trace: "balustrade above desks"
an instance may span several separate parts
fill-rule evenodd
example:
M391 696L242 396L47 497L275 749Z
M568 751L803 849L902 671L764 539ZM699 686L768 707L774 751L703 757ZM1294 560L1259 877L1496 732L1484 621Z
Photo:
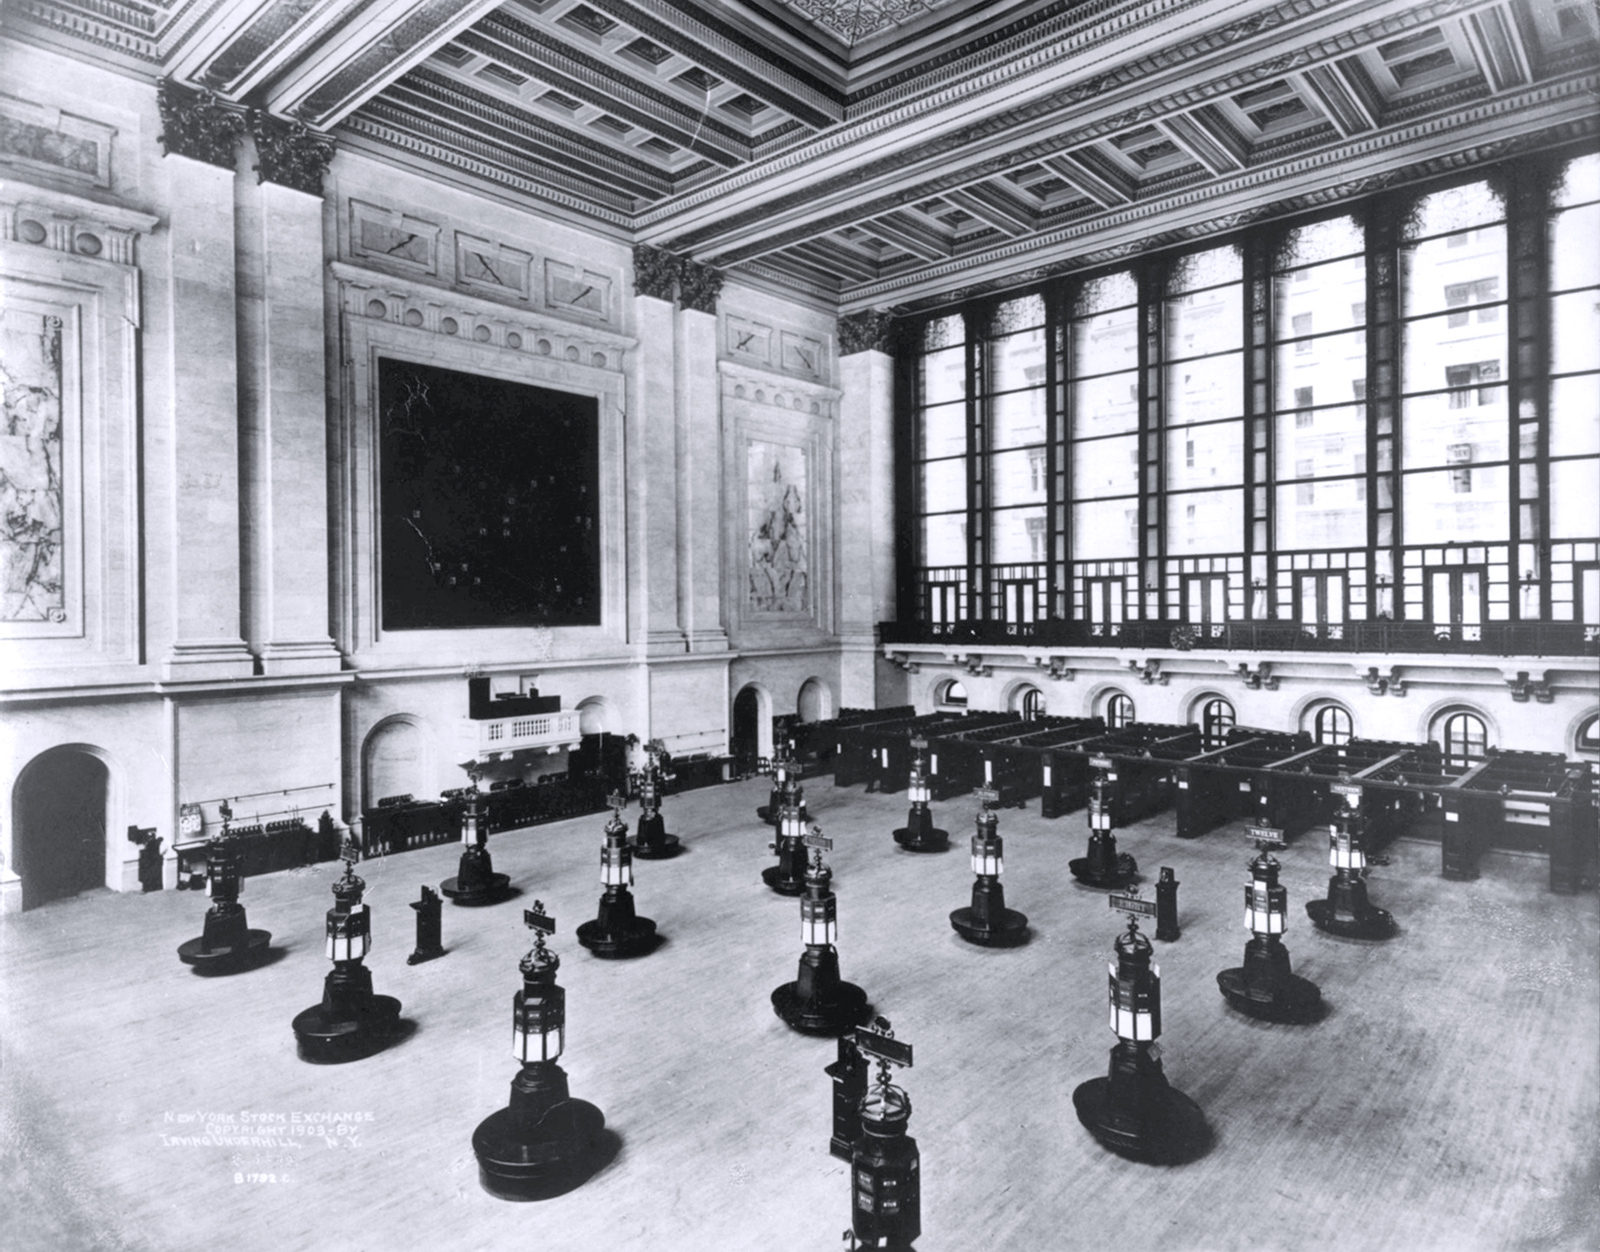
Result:
M1418 622L1376 621L1343 623L1338 637L1331 637L1325 628L1273 621L1239 621L1195 624L1172 621L1129 621L1105 624L1043 619L1024 624L999 621L881 622L880 638L883 645L1019 646L1066 649L1106 647L1188 651L1414 654L1462 654L1496 656L1600 657L1600 630L1574 623L1526 622L1493 622L1471 627L1440 627Z

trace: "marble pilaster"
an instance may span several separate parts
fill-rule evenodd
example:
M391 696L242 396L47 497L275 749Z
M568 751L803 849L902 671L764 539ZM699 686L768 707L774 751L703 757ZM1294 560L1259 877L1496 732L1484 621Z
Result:
M687 650L678 612L677 393L674 308L670 302L651 296L635 297L638 345L635 351L635 380L626 434L629 550L629 640L653 654L681 653Z
M725 651L729 644L721 617L722 533L722 448L717 347L717 320L715 315L686 308L677 313L677 467L679 620L691 652Z
M151 542L159 535L170 545L174 631L162 667L168 680L237 678L252 675L254 664L241 635L238 362L236 340L235 232L232 170L172 153L163 162L170 188L168 335L171 409L164 418L170 428L173 510L166 527L151 520Z
M269 676L338 671L341 660L329 637L328 574L327 423L325 389L325 320L322 281L322 199L269 181L260 185L261 341L255 345L251 367L260 383L251 415L260 435L254 449L265 459L256 476L265 486L254 507L266 510L265 542L257 545L256 594L260 596L263 670Z
M882 351L870 349L839 358L841 393L838 432L839 582L840 702L843 707L872 707L875 703L875 627L894 612L893 389L892 359Z

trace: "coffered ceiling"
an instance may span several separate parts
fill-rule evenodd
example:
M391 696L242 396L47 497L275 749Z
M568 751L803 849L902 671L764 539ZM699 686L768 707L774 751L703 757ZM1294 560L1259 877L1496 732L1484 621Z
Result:
M762 281L838 303L841 311L926 305L1070 270L1296 205L1313 204L1599 132L1600 29L1590 0L825 0L16 0L10 33L152 76L163 75L307 124L353 146Z

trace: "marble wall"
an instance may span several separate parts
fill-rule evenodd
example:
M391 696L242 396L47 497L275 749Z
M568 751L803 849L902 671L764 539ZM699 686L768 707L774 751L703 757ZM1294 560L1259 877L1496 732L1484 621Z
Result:
M675 754L726 749L732 700L742 685L761 684L769 713L793 712L808 679L816 708L873 702L873 625L889 602L888 358L867 369L840 361L832 312L731 281L719 295L639 289L631 241L339 149L317 195L256 178L253 140L242 135L231 166L163 151L155 87L0 39L0 277L5 283L6 439L0 442L0 488L17 531L1 536L0 779L9 798L29 761L65 744L99 757L108 767L106 884L135 887L136 849L122 837L129 824L155 828L171 850L180 805L233 799L238 814L330 811L343 824L395 786L426 795L463 782L458 742L469 673L557 695L591 727L664 739ZM381 356L592 397L599 413L599 625L384 631L380 611L377 363ZM789 574L783 593L752 603L750 555L769 514L782 517L766 555ZM0 906L18 906L14 850L16 805L0 807ZM783 462L788 505L751 495L752 448ZM544 759L505 765L530 777L563 763ZM841 434L847 402L871 429ZM846 396L840 381L849 371L873 395ZM873 455L843 463L843 439Z

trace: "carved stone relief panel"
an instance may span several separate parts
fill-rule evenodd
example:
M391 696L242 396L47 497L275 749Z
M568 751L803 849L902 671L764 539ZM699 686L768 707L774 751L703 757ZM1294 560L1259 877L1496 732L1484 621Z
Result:
M0 164L46 173L97 188L110 188L113 127L0 93Z
M67 550L66 518L70 507L75 519L81 502L76 481L69 502L65 477L69 452L75 470L78 457L78 378L74 309L13 297L0 306L0 623L66 623L68 619L65 562ZM72 331L70 376L63 366L68 320ZM70 407L74 437L69 449L64 414ZM74 591L81 590L81 570L73 570Z
M811 524L807 493L808 474L806 448L752 438L747 444L746 506L749 562L747 573L747 606L756 613L807 613L810 607L809 580L811 573L809 547Z
M122 252L133 253L132 234L154 221L108 208L96 219L76 197L23 188L30 203L0 203L7 224L44 221L48 228L35 244L24 231L0 242L0 663L10 687L82 681L87 667L125 667L138 662L138 545L136 500L137 434L134 364L140 312L137 270L113 262L70 245L89 234L99 242L126 231Z

